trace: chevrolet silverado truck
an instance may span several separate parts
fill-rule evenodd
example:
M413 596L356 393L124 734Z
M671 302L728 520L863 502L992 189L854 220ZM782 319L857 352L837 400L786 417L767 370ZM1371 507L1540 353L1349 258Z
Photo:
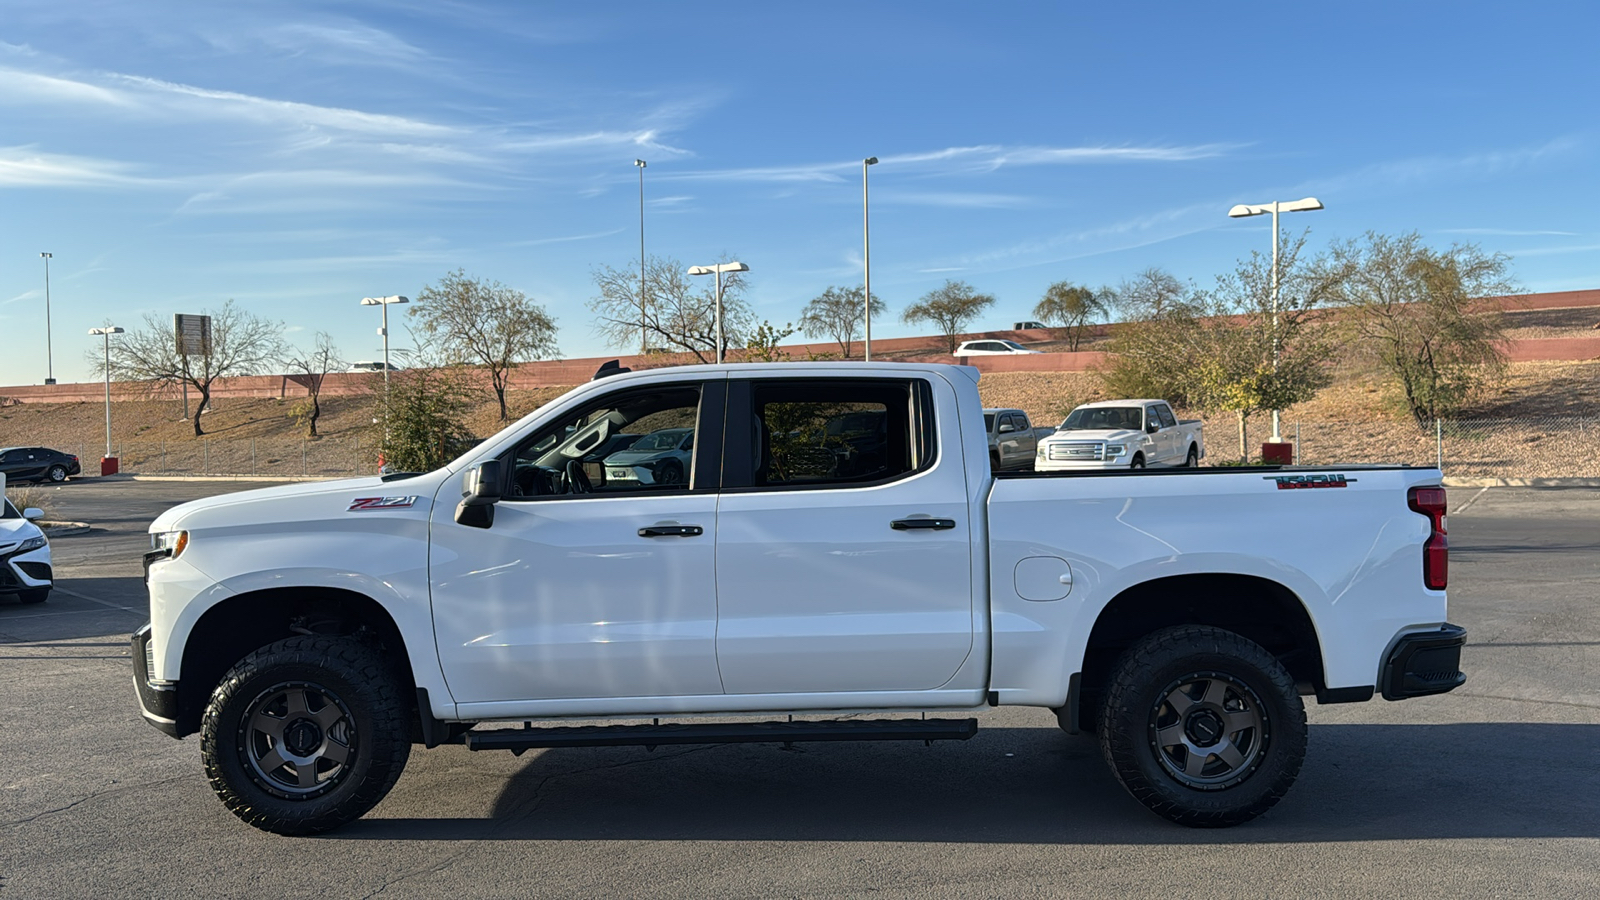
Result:
M324 832L365 814L393 787L415 745L460 744L471 750L846 740L958 740L972 737L985 706L1049 708L1065 732L1093 732L1113 775L1149 810L1187 826L1228 826L1271 808L1297 778L1308 741L1303 697L1326 703L1408 698L1455 689L1464 630L1447 622L1446 499L1438 469L1400 467L1193 469L1044 474L991 472L975 369L931 364L816 363L690 366L628 372L610 363L595 377L433 472L276 487L187 502L156 518L145 563L152 621L132 637L134 685L144 718L173 738L198 733L203 767L222 804L251 826L288 835ZM596 455L615 453L612 435L694 429L686 478L673 484L612 476Z
M1041 472L1101 470L1117 468L1176 467L1194 468L1204 456L1203 423L1198 420L1177 420L1165 400L1140 399L1096 402L1076 407L1051 436L1038 441L1034 469Z

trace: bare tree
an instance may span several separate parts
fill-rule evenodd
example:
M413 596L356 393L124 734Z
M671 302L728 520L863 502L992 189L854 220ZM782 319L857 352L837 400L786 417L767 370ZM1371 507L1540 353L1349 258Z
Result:
M851 359L851 344L861 335L865 322L864 288L829 287L803 308L799 323L801 330L810 338L831 338L839 344L843 358ZM873 316L880 316L886 312L886 306L877 295L872 298Z
M557 354L555 319L524 294L497 281L486 281L469 276L459 269L423 289L407 315L418 320L423 332L437 339L449 362L482 366L487 370L499 407L500 421L509 418L505 395L511 370L521 362Z
M1509 256L1485 253L1475 245L1454 244L1444 251L1427 248L1416 232L1395 237L1368 232L1363 239L1336 243L1325 262L1339 286L1338 299L1350 308L1348 317L1357 336L1374 351L1380 364L1393 381L1407 410L1420 426L1427 427L1432 419L1452 414L1487 392L1504 372L1504 322L1498 313L1475 302L1477 298L1515 293L1516 285L1508 273Z
M1105 306L1097 295L1088 288L1075 285L1067 281L1061 281L1050 285L1045 294L1033 310L1034 318L1050 326L1057 332L1056 338L1068 340L1070 351L1076 352L1090 321L1104 314Z
M714 281L704 277L698 285L687 274L688 267L673 258L650 257L646 267L646 303L641 304L639 297L640 284L637 267L619 269L601 265L591 273L599 294L587 304L595 316L594 330L613 346L630 347L642 330L663 349L693 353L700 362L715 361L716 339ZM740 273L723 274L723 326L728 348L742 345L753 326L753 314L743 299L746 281Z
M291 412L296 419L307 428L307 437L317 438L317 422L320 415L320 392L326 375L342 365L339 352L327 332L317 332L311 349L289 348L282 362L293 377L308 389L308 397Z
M1181 304L1190 292L1181 281L1165 270L1155 267L1151 267L1124 281L1117 288L1102 291L1104 301L1118 312L1121 319L1127 322L1156 320L1161 318L1176 304Z
M977 316L997 301L992 295L980 294L964 281L947 280L943 286L924 295L920 300L903 311L902 320L907 323L928 322L939 328L946 338L949 352L954 353L958 342L957 338Z
M210 342L200 354L186 355L180 353L172 323L154 314L146 314L143 327L131 328L121 340L111 343L110 364L112 377L121 380L145 382L153 386L163 385L192 387L199 395L199 401L192 414L191 420L195 436L204 435L201 421L217 379L267 372L282 355L282 324L255 315L240 308L230 299L218 310L205 312L211 316Z

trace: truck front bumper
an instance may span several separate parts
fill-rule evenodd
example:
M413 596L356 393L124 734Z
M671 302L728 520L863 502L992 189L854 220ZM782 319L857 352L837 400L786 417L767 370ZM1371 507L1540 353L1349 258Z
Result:
M1462 685L1467 677L1459 668L1461 649L1466 642L1466 630L1460 626L1446 623L1437 631L1410 633L1401 636L1390 651L1381 672L1379 689L1384 698L1391 701L1448 692Z
M153 726L173 738L183 738L188 732L179 725L179 695L177 682L152 681L149 676L150 664L149 650L152 626L147 624L132 635L131 650L134 684L142 717Z

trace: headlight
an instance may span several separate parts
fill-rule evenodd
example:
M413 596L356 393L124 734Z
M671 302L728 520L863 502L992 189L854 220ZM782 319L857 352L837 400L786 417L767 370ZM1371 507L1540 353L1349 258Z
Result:
M30 538L22 542L17 552L25 552L35 550L46 547L48 543L46 538L42 535L36 537Z
M151 534L151 541L152 553L160 554L167 558L177 558L186 549L188 541L187 531L175 531Z
M1042 459L1046 457L1047 453L1047 445L1041 443L1037 445L1036 452L1036 456Z
M1108 444L1105 449L1105 457L1117 457L1126 454L1126 445Z

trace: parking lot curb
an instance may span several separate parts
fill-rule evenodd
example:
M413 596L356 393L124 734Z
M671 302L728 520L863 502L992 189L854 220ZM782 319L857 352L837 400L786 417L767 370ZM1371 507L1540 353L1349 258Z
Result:
M86 533L92 529L88 523L76 522L49 522L41 521L37 523L46 533L47 537L63 537Z
M1536 488L1565 488L1569 487L1600 488L1600 478L1574 477L1514 478L1472 477L1447 477L1442 480L1445 487L1513 487Z

